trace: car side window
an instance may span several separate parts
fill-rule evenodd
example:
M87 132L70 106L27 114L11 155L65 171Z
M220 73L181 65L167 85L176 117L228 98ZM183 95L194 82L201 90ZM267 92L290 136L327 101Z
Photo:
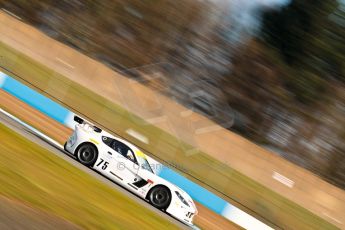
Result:
M117 152L122 155L122 156L135 163L138 164L137 160L133 152L128 146L121 142L109 137L103 136L102 139L103 142Z

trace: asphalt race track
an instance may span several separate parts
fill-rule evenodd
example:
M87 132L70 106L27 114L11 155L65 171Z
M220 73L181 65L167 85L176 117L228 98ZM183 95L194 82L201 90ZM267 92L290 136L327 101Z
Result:
M151 210L169 221L177 226L182 229L194 229L187 226L181 222L161 211L155 208L145 201L126 190L120 186L109 180L105 178L101 175L91 169L84 166L77 162L73 157L69 155L63 150L63 146L57 145L57 144L46 139L46 138L35 133L27 127L11 118L6 115L0 111L0 122L14 131L25 137L31 141L39 145L65 160L79 169L91 175L112 188L120 192L129 198L134 200L146 208Z

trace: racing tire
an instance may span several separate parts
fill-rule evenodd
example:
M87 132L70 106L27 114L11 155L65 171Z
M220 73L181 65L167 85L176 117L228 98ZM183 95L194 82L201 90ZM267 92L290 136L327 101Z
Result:
M89 143L85 143L78 147L76 154L78 161L84 165L90 167L94 165L96 161L98 156L98 152L96 147L93 144Z
M148 198L149 198L149 202L155 207L159 209L166 210L166 209L169 205L171 200L171 193L169 189L167 187L163 186L155 186L150 192Z

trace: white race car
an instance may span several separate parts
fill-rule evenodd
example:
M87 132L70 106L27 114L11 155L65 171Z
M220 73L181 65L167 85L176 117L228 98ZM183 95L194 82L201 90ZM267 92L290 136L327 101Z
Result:
M125 140L118 138L99 128L79 117L75 115L74 120L78 123L75 127L74 132L66 143L64 147L66 151L76 156L77 160L83 164L94 169L113 181L121 185L135 194L151 203L155 207L168 213L179 220L188 225L193 225L193 217L197 214L197 210L193 201L187 193L173 184L156 175L152 169L147 159L146 155L135 146Z

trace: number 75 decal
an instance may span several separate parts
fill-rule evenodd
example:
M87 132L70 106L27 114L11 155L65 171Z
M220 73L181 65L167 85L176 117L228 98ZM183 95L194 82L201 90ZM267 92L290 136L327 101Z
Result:
M101 158L99 164L98 162L97 166L103 165L101 167L102 170L105 170L107 167L109 163L110 162L105 161Z

